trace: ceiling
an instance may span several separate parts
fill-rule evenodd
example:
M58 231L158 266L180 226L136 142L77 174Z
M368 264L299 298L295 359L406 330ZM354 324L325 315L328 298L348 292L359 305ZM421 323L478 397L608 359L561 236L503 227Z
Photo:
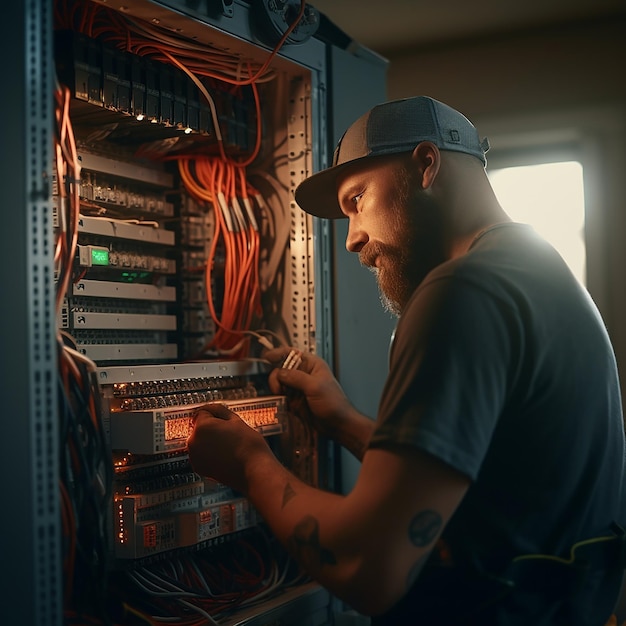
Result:
M560 26L567 23L610 18L626 15L626 3L622 0L473 0L439 0L427 2L423 0L308 0L311 4L353 40L380 53L394 49L448 44L452 42L526 30Z

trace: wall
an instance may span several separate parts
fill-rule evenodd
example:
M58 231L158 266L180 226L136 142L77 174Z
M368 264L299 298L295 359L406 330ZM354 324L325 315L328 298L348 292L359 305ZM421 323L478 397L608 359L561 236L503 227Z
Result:
M623 77L626 58L626 17L616 19L564 26L527 33L521 32L424 49L381 51L390 62L388 74L388 94L391 99L420 94L431 95L459 108L470 118L497 116L503 113L526 113L572 105L603 103L609 101L626 103L626 82Z
M577 142L582 154L585 171L588 272L588 289L599 307L609 330L622 374L623 393L626 389L626 264L626 84L624 74L626 63L626 16L527 32L512 33L430 48L380 51L389 61L387 96L391 99L423 94L430 95L459 109L474 121L480 133L489 137L493 151L526 142L547 142L561 138Z

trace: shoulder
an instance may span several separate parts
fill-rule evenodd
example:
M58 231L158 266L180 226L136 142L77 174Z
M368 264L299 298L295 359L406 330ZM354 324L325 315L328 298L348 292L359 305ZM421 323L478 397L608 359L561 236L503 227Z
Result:
M556 285L564 289L577 286L566 264L556 251L527 224L507 223L492 228L479 236L467 253L439 265L429 273L415 291L406 306L401 319L412 319L427 312L438 315L447 310L449 315L471 315L474 306L485 306L491 311L525 313L528 302L542 296Z

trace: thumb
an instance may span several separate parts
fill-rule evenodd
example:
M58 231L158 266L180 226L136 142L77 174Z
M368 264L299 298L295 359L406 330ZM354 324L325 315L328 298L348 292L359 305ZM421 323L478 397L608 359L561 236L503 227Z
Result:
M269 385L272 392L278 394L285 394L289 388L300 389L302 383L298 383L299 374L304 374L296 370L290 370L282 368L278 368L271 371L269 378Z

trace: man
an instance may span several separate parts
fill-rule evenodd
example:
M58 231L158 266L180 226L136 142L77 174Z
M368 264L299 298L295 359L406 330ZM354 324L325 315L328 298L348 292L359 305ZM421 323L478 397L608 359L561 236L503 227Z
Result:
M295 195L301 208L317 217L349 219L346 247L375 273L385 305L399 316L387 379L375 422L355 411L322 359L305 353L298 369L278 368L271 373L270 384L299 390L306 400L308 413L322 434L335 438L363 461L354 489L346 495L330 494L305 485L281 466L260 436L224 407L213 405L199 411L188 449L195 470L230 485L249 497L280 540L315 579L377 624L583 625L600 626L611 616L622 577L622 524L626 515L624 488L624 435L617 372L612 349L597 309L556 252L527 225L513 223L499 205L485 174L487 142L481 142L473 125L457 111L429 97L419 97L379 104L346 131L335 152L333 166L303 181ZM275 349L266 356L278 364L288 349Z

